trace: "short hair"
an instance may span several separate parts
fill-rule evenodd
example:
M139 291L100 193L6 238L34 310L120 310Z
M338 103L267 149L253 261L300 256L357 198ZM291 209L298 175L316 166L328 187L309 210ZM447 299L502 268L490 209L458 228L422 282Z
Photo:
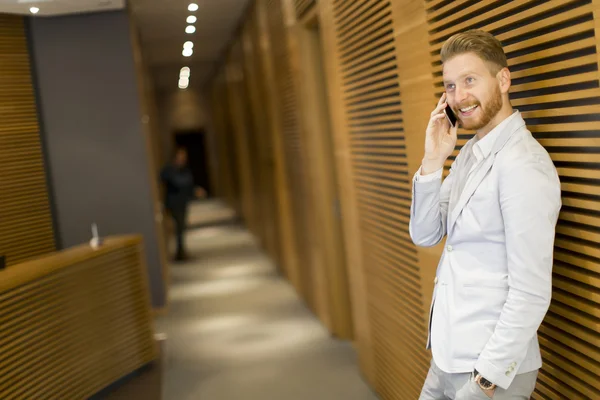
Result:
M469 30L451 36L443 45L441 51L441 58L442 64L456 56L467 53L473 53L489 65L491 73L495 74L503 68L508 67L508 62L500 41L491 34L481 30Z

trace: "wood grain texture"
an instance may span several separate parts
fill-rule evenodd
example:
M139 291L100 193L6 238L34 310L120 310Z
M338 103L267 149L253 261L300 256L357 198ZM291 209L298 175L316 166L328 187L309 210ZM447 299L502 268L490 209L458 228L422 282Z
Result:
M225 201L230 207L236 211L239 216L242 213L240 201L240 184L237 154L235 147L234 139L229 111L226 82L224 67L222 67L211 83L209 108L211 116L211 125L215 131L211 133L215 138L217 150L218 174L218 183L215 188L217 196Z
M248 12L241 34L244 56L245 83L247 87L248 101L248 108L253 125L254 139L254 161L256 170L257 184L255 195L257 206L260 210L261 220L259 225L261 240L267 253L276 261L280 261L279 252L277 213L272 206L277 203L275 191L275 176L272 143L268 130L268 119L265 106L265 88L262 80L262 69L260 59L259 37L257 15L256 9L252 7Z
M0 363L0 397L4 399L45 398L87 398L117 380L157 358L157 350L153 338L149 291L140 236L108 237L103 246L96 250L84 245L36 258L0 272L0 301L2 308L0 315L4 334L0 342L3 357Z
M296 17L299 18L303 17L308 11L316 5L317 1L318 0L293 0L293 4Z
M436 9L435 3L428 1L430 56L437 97L443 92L439 49L447 37L463 29L478 28L491 32L502 41L512 74L511 103L522 112L529 129L550 154L560 175L562 185L563 205L556 232L553 278L554 289L552 304L539 332L540 344L544 363L533 399L591 399L600 398L600 325L598 317L600 282L600 241L598 211L600 207L600 132L597 121L600 117L600 89L598 69L598 46L600 35L596 21L600 3L589 1L516 1L508 3L480 2L465 9L455 1ZM460 131L457 151L473 133Z
M311 218L313 207L308 180L306 161L306 145L302 136L298 94L294 73L298 66L297 52L293 50L296 45L295 38L288 29L291 16L283 1L273 0L267 3L266 11L269 40L272 57L276 98L280 102L281 136L284 149L286 171L290 187L295 231L296 247L298 254L298 269L299 285L297 289L312 310L318 310L317 292L315 286L314 248L311 242L314 226Z
M238 175L240 179L241 214L248 227L252 232L256 232L260 217L257 212L261 210L257 206L254 195L256 188L256 174L255 167L252 163L252 154L250 145L252 140L251 121L248 114L243 65L243 55L240 41L238 37L233 44L227 58L225 73L227 92L229 117L231 120L237 160Z
M29 258L55 251L55 242L45 166L42 148L35 95L32 80L30 60L23 17L0 15L0 192L0 256L5 256L7 265L15 265Z
M427 33L424 8L413 2L371 0L354 3L334 2L334 15L339 59L337 72L342 78L342 93L338 94L347 110L346 126L356 190L357 204L362 229L359 233L365 253L363 267L367 286L366 301L368 305L376 388L384 399L416 399L428 368L428 357L425 347L427 332L426 318L428 307L423 295L423 280L429 280L435 268L423 262L408 233L411 183L409 179L420 163L419 151L408 152L422 148L424 124L423 116L430 112L426 93L433 94L433 81L428 70Z
M297 12L308 3L301 0L260 0L256 2L263 70L264 97L273 141L274 160L281 158L274 182L280 206L288 195L288 207L277 211L296 236L302 236L317 215L323 215L320 203L325 198L315 165L325 165L313 154L320 148L311 133L320 130L319 117L312 104L310 80L317 79L302 28L318 21L323 48L329 117L334 150L346 266L352 310L354 338L363 374L384 399L417 399L429 365L430 354L425 349L433 279L443 244L425 249L414 247L408 232L411 198L411 180L422 160L425 125L442 91L440 49L446 39L456 32L472 28L488 29L502 41L509 59L512 79L511 102L521 111L533 135L547 148L562 179L563 204L556 235L553 302L539 334L544 364L533 399L600 399L600 249L600 133L600 76L598 71L600 36L600 0L517 0L509 2L494 0L319 0L302 13ZM304 270L308 264L324 265L319 259L319 234L280 243L281 250L288 246L286 264L295 266L285 271L305 298L320 298L312 292L323 289L313 270L308 280ZM446 164L445 174L456 154L473 133L460 130L457 148ZM296 199L313 199L299 207Z
M306 14L304 18L296 21L294 30L299 44L297 48L300 65L297 71L297 84L301 105L302 133L306 143L307 153L307 165L314 209L312 217L316 228L312 236L316 250L315 254L318 260L315 265L319 279L323 320L328 323L329 330L337 337L348 339L354 338L353 319L350 298L350 292L345 250L343 243L343 234L340 207L341 195L335 157L335 149L332 128L331 113L328 102L326 61L329 48L323 41L323 31L318 8L312 15Z
M260 53L260 61L262 74L261 79L262 86L265 92L266 105L265 110L268 121L268 135L272 144L271 153L274 164L274 183L277 201L277 207L279 226L281 237L280 243L281 267L286 277L298 292L301 285L300 261L296 237L298 233L295 223L291 179L287 171L285 143L282 133L284 128L283 119L282 104L279 100L278 87L275 72L276 67L274 50L272 40L272 29L270 28L269 9L271 2L267 0L257 0L255 5Z

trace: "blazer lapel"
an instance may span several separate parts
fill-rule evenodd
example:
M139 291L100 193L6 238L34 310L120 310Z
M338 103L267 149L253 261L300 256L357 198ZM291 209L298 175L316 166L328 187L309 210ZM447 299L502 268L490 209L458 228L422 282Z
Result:
M451 211L450 224L450 229L452 230L456 221L467 203L474 193L477 188L493 165L495 154L491 154L479 164L472 173L472 175L464 187L463 191L459 198L458 202Z
M490 154L473 170L472 175L468 180L460 196L456 205L450 211L449 227L448 232L451 233L457 220L465 206L494 164L495 156L504 146L516 131L524 127L525 123L518 111L515 111L519 114L515 116L508 126L505 127L496 140Z

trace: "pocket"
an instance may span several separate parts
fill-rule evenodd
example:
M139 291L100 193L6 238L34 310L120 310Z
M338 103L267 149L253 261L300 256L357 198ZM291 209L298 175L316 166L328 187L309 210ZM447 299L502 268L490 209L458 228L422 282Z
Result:
M491 398L487 395L475 381L472 377L470 380L470 388L472 396L471 398L475 399L488 400L493 399L494 396Z
M490 400L490 397L487 396L475 381L471 375L469 379L463 387L457 392L455 400Z

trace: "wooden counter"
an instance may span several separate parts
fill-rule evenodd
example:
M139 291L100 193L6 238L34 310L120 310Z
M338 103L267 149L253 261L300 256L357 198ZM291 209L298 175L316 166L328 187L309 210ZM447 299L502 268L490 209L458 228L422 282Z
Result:
M156 359L157 350L153 337L152 318L146 268L142 254L142 241L140 236L107 237L103 246L95 250L86 244L8 267L0 273L0 399L86 399L112 383Z

